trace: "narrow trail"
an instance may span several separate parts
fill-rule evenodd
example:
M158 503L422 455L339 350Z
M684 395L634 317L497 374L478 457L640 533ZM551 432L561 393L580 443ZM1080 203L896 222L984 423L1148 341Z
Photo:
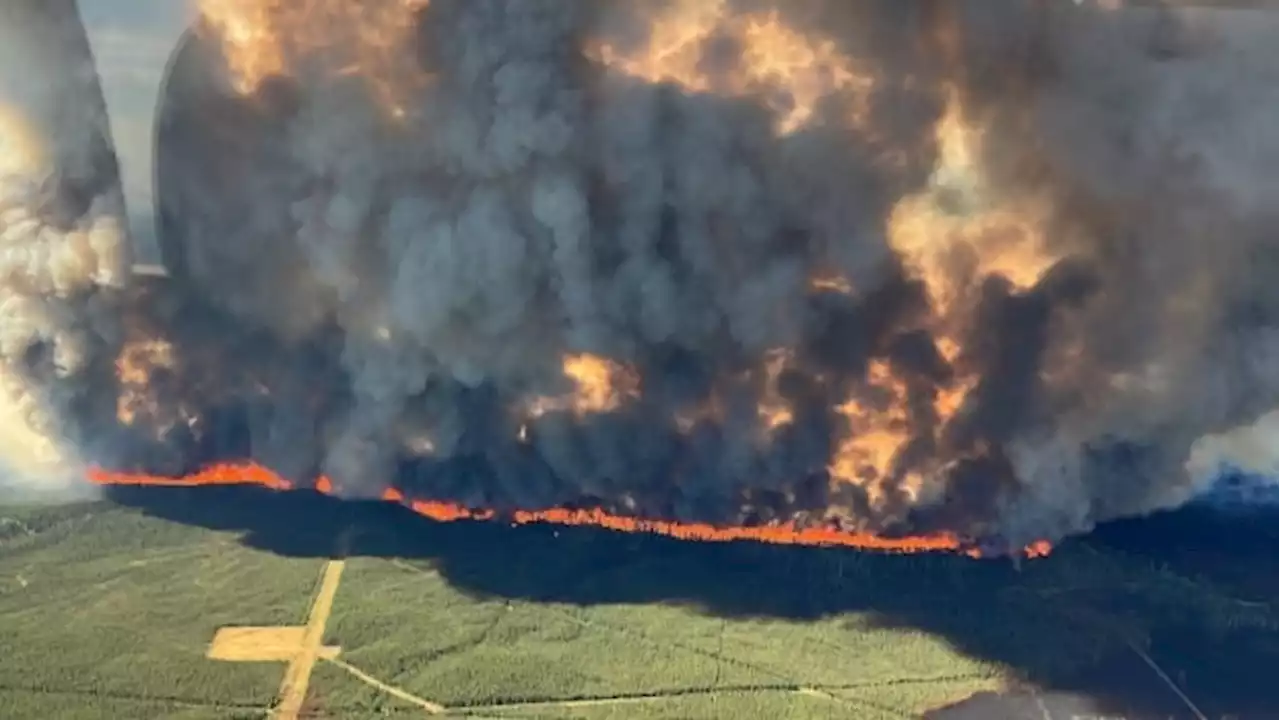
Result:
M407 691L384 682L337 658L325 658L325 660L342 669L368 685L421 708L429 714L442 714L447 711L447 707L412 694Z
M326 563L319 589L311 607L300 650L290 661L281 684L278 704L271 715L277 720L297 720L304 704L312 672L319 657L325 629L345 564L345 560L333 559Z
M883 685L883 683L868 683L836 686L780 684L724 685L708 687L693 687L592 697L531 699L458 706L447 709L454 712L494 711L514 709L530 709L554 707L577 708L652 702L684 697L711 696L722 694L782 694L810 696L845 704L852 699L834 695L832 691L865 689ZM928 679L932 683L938 680Z
M1208 718L1190 698L1156 662L1150 655L1142 650L1132 639L1126 638L1125 642L1155 673L1160 679L1182 702L1198 720L1208 720Z

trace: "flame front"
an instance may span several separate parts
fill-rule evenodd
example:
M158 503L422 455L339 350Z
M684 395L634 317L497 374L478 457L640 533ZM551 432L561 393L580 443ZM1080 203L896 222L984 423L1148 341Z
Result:
M655 534L690 541L715 542L750 541L789 545L841 547L867 551L909 554L928 552L960 552L975 558L983 556L982 550L949 533L924 536L886 537L865 533L853 533L821 527L799 527L790 523L752 527L737 526L721 527L700 523L689 523L615 515L599 509L574 509L554 508L545 510L519 510L501 518L518 525L543 523L572 526L592 526L620 532ZM296 489L294 484L265 467L252 463L224 463L211 466L197 473L180 477L167 477L93 469L89 473L90 481L101 486L170 487L257 486L280 491ZM382 501L400 504L427 518L441 522L466 520L489 521L500 517L493 510L468 508L454 503L411 499L394 487L382 492ZM1030 558L1046 556L1052 548L1047 542L1039 541L1026 547L1022 554ZM334 490L334 483L322 475L313 486L316 491L330 495Z

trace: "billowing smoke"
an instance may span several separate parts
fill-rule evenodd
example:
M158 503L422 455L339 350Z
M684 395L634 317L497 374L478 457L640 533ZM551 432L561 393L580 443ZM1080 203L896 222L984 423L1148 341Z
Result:
M1249 424L1277 406L1276 11L1219 12L1041 2L849 2L845 0L385 0L381 2L224 0L205 3L206 21L174 61L158 126L159 235L173 286L134 294L121 366L124 393L110 422L113 454L135 445L164 470L245 454L301 481L324 472L346 494L376 494L392 484L413 495L502 510L597 504L617 513L737 524L784 520L879 532L946 530L1019 542L1083 531L1099 520L1182 504L1202 488L1186 467L1198 439Z
M1211 505L1258 510L1275 506L1280 500L1280 488L1277 484L1280 468L1276 450L1276 438L1280 436L1280 414L1273 410L1252 425L1242 426L1226 433L1202 437L1194 444L1186 467L1192 477L1210 488L1199 499Z
M87 486L82 463L97 443L74 423L105 394L92 369L111 362L118 340L116 299L128 280L129 260L122 193L105 108L85 33L72 0L9 0L0 7L0 490L21 490L43 495Z

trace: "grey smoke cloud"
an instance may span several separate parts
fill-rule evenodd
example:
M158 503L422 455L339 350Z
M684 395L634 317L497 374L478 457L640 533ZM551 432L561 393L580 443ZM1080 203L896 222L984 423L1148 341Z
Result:
M273 76L249 87L208 27L173 60L157 141L161 251L181 284L124 313L137 343L163 341L166 353L136 353L159 431L148 455L178 464L236 449L300 479L325 471L347 494L375 494L391 484L425 496L502 509L588 504L649 516L728 522L786 519L881 531L943 529L1020 541L1084 531L1097 521L1183 503L1203 487L1186 466L1198 439L1250 424L1277 407L1275 245L1276 13L1112 8L1033 2L566 2L562 0L435 0L409 15L390 3L324 3L284 34ZM359 23L382 27L377 46Z
M82 25L71 0L17 0L0 7L0 486L41 493L83 485L83 459L97 442L70 422L101 391L89 379L98 358L110 358L118 336L113 299L128 281L129 251L120 183L105 108Z
M197 0L78 0L77 5L89 40L111 123L115 148L119 161L122 184L131 222L129 228L135 257L139 262L158 263L153 220L154 194L152 185L155 112L168 59L181 34L197 16Z

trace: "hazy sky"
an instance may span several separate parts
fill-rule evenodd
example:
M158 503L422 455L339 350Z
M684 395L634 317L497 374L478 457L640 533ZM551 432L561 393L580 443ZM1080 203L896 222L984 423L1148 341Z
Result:
M153 261L155 257L152 223L152 161L153 125L159 87L168 58L193 14L194 0L79 0L80 9L96 59L111 118L113 134L122 166L124 184L141 261Z

